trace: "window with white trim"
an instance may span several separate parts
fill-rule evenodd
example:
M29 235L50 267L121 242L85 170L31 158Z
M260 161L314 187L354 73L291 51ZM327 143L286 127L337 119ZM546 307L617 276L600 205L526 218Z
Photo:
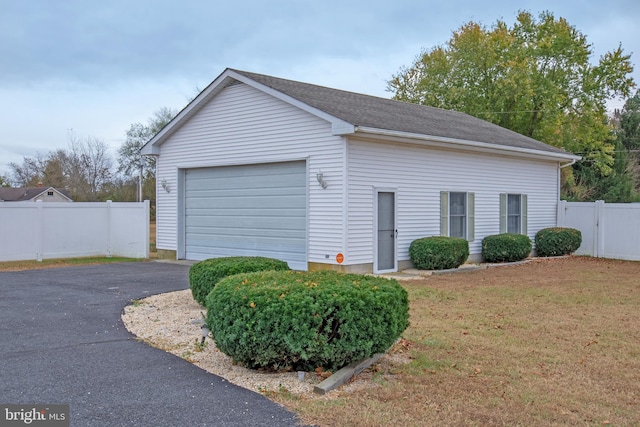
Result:
M474 193L466 192L449 192L443 191L441 194L441 235L444 236L464 238L469 241L474 241L474 199L475 201Z
M527 234L527 195L523 194L518 194L502 193L500 196L500 232L504 233Z

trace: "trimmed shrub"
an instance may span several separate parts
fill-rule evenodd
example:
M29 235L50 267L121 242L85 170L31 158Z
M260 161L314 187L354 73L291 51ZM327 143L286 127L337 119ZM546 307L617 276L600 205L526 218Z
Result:
M274 270L289 270L288 264L283 261L271 258L261 257L250 257L239 256L235 257L229 257L215 258L202 261L192 265L189 271L189 282L191 291L194 299L205 306L207 296L220 280L224 278L235 274Z
M544 257L553 256L561 256L570 254L574 252L580 247L582 240L582 236L579 230L571 228L563 228L557 227L543 229L536 233L535 242L538 256Z
M415 240L410 244L409 251L410 258L416 268L426 270L436 270L457 268L465 262L469 255L469 246L467 240L460 238L433 236Z
M309 371L321 366L325 370L334 371L352 362L386 351L401 335L408 326L408 293L396 281L380 277L338 273L333 271L300 272L290 271L271 271L231 276L221 280L207 297L207 326L212 333L218 349L249 368L259 368L275 370L289 368L294 370Z
M497 262L511 262L523 260L528 257L532 248L532 244L530 238L526 235L511 233L502 233L504 234L493 235L485 237L482 241L482 256L485 261L490 263Z

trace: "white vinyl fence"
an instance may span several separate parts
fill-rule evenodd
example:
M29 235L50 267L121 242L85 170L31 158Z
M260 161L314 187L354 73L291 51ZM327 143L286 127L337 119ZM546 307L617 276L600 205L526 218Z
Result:
M149 202L137 203L131 202L78 202L70 203L37 201L39 202L0 202L0 261L33 260L90 256L118 256L138 258L149 258Z
M580 230L582 234L582 243L576 254L589 256L630 260L640 260L640 203L616 203L608 204L602 201L592 202L571 202L561 201L558 207L558 226L574 228Z

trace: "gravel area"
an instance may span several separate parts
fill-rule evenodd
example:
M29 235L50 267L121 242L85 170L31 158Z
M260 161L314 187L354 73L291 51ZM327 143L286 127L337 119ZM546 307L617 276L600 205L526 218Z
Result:
M202 337L201 326L206 309L193 300L190 289L152 296L135 302L124 309L122 319L127 329L141 340L149 344L178 356L213 374L220 376L232 383L259 393L287 392L307 398L330 398L366 387L375 387L376 383L372 381L373 372L389 371L390 365L403 364L410 360L399 344L390 352L377 361L375 365L364 371L347 384L322 396L313 393L313 387L331 374L329 373L306 372L302 381L298 379L298 372L266 372L248 369L234 364L231 358L218 350L210 336L206 338L205 345L200 345Z

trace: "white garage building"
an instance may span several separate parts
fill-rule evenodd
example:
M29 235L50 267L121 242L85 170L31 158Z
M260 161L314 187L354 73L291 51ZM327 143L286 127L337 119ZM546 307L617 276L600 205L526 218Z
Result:
M560 187L560 168L577 160L577 156L465 114L358 94L227 68L142 149L143 154L157 156L157 246L160 256L195 260L234 255L255 255L285 259L293 269L332 269L362 272L390 272L410 266L408 247L415 238L436 235L460 236L469 240L472 258L479 258L482 237L501 232L518 232L533 237L540 228L555 226Z

